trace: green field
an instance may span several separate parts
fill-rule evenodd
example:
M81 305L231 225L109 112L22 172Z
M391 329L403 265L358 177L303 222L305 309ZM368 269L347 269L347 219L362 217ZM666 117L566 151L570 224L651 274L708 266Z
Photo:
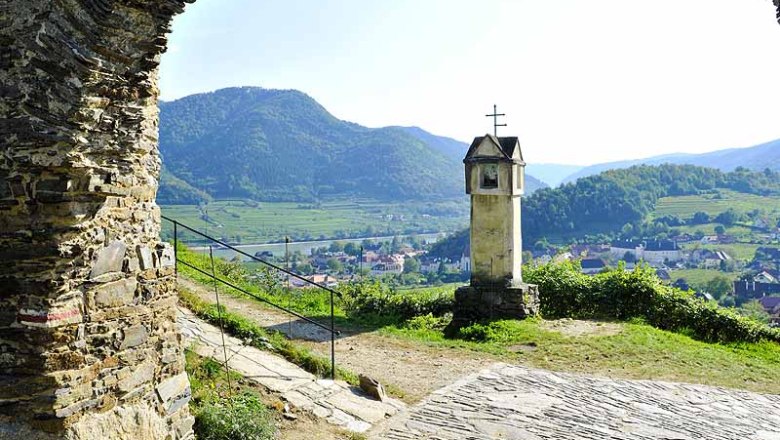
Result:
M295 241L323 239L383 236L430 232L450 232L466 227L468 220L468 205L464 199L455 201L390 203L367 200L338 201L315 204L288 202L268 202L216 201L203 206L191 205L162 205L163 214L191 227L232 243L262 243L282 241L286 235ZM173 235L171 222L163 222L163 236L169 238ZM194 237L184 232L185 241L195 243Z
M684 218L690 218L697 212L705 212L712 216L719 214L730 208L745 212L757 209L767 212L780 211L780 198L741 193L729 190L720 190L715 194L711 194L684 196L666 197L659 199L652 216L659 217L669 215L674 215Z
M699 243L688 243L681 246L685 249L691 250L696 249L707 249L715 251L724 251L733 258L737 260L749 261L753 259L756 249L763 245L746 243L722 244L708 244L704 245Z
M724 272L714 269L684 269L680 270L674 270L670 271L670 275L673 281L683 277L691 286L703 286L712 279L719 276L724 276L728 278L732 281L736 280L739 274L736 272Z
M717 223L706 223L706 224L675 226L673 228L678 230L682 233L689 233L687 234L695 235L700 232L706 235L716 235L715 228L718 226L724 226ZM738 239L749 239L755 231L748 227L743 225L734 225L732 226L725 227L725 233Z

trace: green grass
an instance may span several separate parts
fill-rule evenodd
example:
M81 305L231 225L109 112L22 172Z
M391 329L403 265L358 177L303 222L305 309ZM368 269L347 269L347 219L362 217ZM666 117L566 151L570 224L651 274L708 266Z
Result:
M690 218L697 212L705 212L712 216L719 214L730 208L745 212L755 209L766 211L780 211L780 199L776 197L770 197L741 193L729 190L719 190L717 194L712 194L666 197L660 199L656 205L653 216L658 217L669 215L676 215L683 218Z
M243 384L242 376L236 373L226 371L220 363L208 358L203 358L189 350L185 352L186 366L192 392L190 407L195 418L194 429L198 439L209 440L233 439L238 440L269 440L273 438L276 431L272 410L263 403L261 395L249 386Z
M690 382L770 393L780 393L780 383L776 379L780 373L780 344L770 342L723 344L701 342L682 334L659 330L643 323L624 323L619 334L607 336L568 336L544 329L544 321L540 319L529 319L522 321L496 321L488 325L493 331L490 340L478 341L445 338L441 330L428 328L411 328L404 326L388 326L381 331L386 334L435 346L466 349L494 354L535 367L556 371L609 375L615 377Z
M320 239L399 235L415 233L453 231L466 227L468 220L468 205L464 199L455 201L390 203L368 200L353 200L326 202L317 205L291 202L275 202L247 203L239 201L215 201L203 207L195 205L165 205L161 207L163 215L173 218L195 229L228 241L254 244L281 241L288 235L296 241ZM194 235L180 229L181 236L186 241L194 243L199 241ZM172 237L172 224L164 221L163 232L164 237ZM403 221L386 219L387 215L405 216Z
M678 230L682 233L686 233L694 235L700 232L706 235L716 235L715 228L718 226L724 226L717 223L705 223L707 224L689 225L675 226L672 228ZM740 240L749 240L755 232L749 227L742 225L732 225L734 226L725 227L725 234L732 236Z
M331 377L331 367L330 360L292 342L279 332L268 332L251 320L241 315L222 308L221 313L218 312L216 305L207 303L201 300L194 294L180 287L178 290L180 302L200 317L214 324L219 324L220 316L225 329L231 335L248 340L251 345L260 349L266 349L264 342L270 343L274 351L289 361L314 374L321 377ZM354 373L337 367L336 376L354 385L358 384L358 378Z
M686 249L707 249L715 251L724 251L733 258L738 260L749 261L753 259L756 249L763 245L746 243L720 244L708 244L704 245L699 243L688 243L681 246Z
M670 271L670 275L673 281L683 277L690 285L702 286L712 279L719 276L724 276L733 281L737 279L739 274L736 272L728 273L730 272L724 272L714 269L684 269L680 270L674 270Z

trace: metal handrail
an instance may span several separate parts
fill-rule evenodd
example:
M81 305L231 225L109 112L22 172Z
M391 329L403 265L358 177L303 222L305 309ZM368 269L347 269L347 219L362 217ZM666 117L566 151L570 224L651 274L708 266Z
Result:
M296 312L272 302L235 285L228 281L213 275L195 266L181 260L178 262L198 272L224 284L229 287L236 290L257 300L265 303L305 321L323 329L329 332L332 330L329 327L310 318L308 318ZM340 333L335 330L336 335Z
M166 216L162 215L162 218L171 222L175 225L179 225L190 231L207 239L247 257L255 261L259 262L311 285L320 288L341 298L342 298L342 294L324 285L319 284L293 272L285 269L272 263L245 252L220 240L203 233Z
M176 271L178 276L178 262L198 272L224 284L259 301L263 302L323 329L331 333L331 379L335 380L336 367L335 362L335 335L341 333L335 330L334 304L334 295L342 297L341 293L312 281L276 265L246 253L222 241L194 229L171 218L161 215L162 219L172 222L174 227L174 249L176 264ZM330 293L330 327L313 320L282 306L276 304L261 297L251 293L227 281L205 271L178 258L178 225L194 233L254 260L322 289Z

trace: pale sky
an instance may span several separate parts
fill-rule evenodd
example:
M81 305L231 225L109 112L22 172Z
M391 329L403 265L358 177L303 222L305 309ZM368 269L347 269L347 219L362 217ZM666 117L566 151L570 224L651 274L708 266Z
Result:
M519 135L527 162L585 164L678 152L697 153L732 147L745 147L780 138L780 29L769 0L226 0L198 0L175 20L168 53L163 57L160 83L163 100L226 87L247 85L300 90L313 97L338 118L368 126L413 125L466 142L492 130L492 121L484 117L496 103L507 117L499 135Z

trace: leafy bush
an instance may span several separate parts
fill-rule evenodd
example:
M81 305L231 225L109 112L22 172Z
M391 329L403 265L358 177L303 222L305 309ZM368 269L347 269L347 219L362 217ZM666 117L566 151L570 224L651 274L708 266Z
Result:
M342 300L345 309L350 316L365 315L377 315L392 318L398 321L408 320L418 316L430 314L434 317L439 317L451 312L454 299L454 289L450 288L428 289L421 289L413 291L393 291L375 281L364 281L341 286Z
M780 332L752 319L740 315L734 310L722 308L716 305L693 297L691 293L663 285L650 268L638 267L632 271L615 270L591 276L583 275L575 264L567 263L551 264L525 269L524 280L539 286L541 313L545 318L617 319L621 320L642 319L659 329L679 331L685 329L698 339L714 342L754 342L764 339L780 342Z
M439 330L443 330L451 319L451 317L436 317L429 313L427 314L414 317L406 321L404 327L414 330L429 330L434 331Z
M246 391L240 394L230 397L209 400L197 410L194 428L198 440L269 440L274 438L275 430L272 418L268 410L257 395L251 392Z
M478 323L459 329L459 335L462 339L479 342L511 342L513 339L513 334L515 330L511 321L495 321L487 323Z

